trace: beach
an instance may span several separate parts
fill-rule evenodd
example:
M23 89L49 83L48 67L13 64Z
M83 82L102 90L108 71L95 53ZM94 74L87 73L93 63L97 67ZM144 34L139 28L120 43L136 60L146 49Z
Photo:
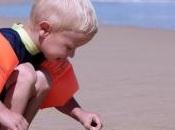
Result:
M83 108L90 111L99 113L103 120L104 124L103 130L175 130L175 62L174 58L175 54L174 47L175 49L175 32L164 30L148 29L129 27L101 26L95 38L86 45L77 50L75 57L71 60L80 85L80 89L75 96ZM45 110L40 110L31 125L30 130L83 130L84 128L78 123L72 119L53 109L43 109ZM10 25L12 21L5 19L0 22L1 27L6 24Z
M175 63L174 59L175 51L174 52L175 44L175 32L170 31L152 30L127 27L125 28L105 26L106 27L100 27L99 31L95 38L88 44L80 49L78 49L75 57L72 61L80 85L80 89L76 96L77 99L84 109L90 110L100 114L104 122L104 130L175 130L175 112L174 114L175 106ZM53 109L51 110L43 110L39 112L32 125L30 130L59 130L57 129L66 130L82 130L83 128L80 124L58 112Z

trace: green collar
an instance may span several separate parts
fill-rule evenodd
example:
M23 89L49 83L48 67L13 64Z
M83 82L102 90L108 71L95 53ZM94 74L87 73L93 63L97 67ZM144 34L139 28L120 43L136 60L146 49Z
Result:
M21 24L14 24L12 27L12 29L16 31L20 36L23 43L25 47L28 51L30 53L33 55L37 55L35 54L39 53L39 49L37 48L36 44L34 44L32 40L28 34L23 27L23 25Z

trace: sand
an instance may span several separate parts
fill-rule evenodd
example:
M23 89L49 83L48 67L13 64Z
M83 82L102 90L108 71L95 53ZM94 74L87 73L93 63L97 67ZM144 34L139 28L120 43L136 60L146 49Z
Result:
M76 94L76 98L85 109L99 113L104 121L104 130L175 130L175 62L174 58L175 52L174 50L175 46L175 32L167 31L132 28L102 27L101 26L99 32L95 38L87 45L78 50L76 56L72 61L81 87L80 91ZM30 130L59 130L57 129L66 130L82 130L83 128L80 124L52 109L53 110L44 110L39 112L32 125Z
M19 17L20 18L13 17L15 18L4 17L0 17L0 28L6 27L10 27L15 23L19 23L20 22L24 23L26 21L24 19Z
M103 119L104 125L103 130L175 130L175 62L174 58L175 54L174 47L175 49L175 32L171 31L123 27L117 27L101 26L97 35L90 43L85 46L78 49L75 57L72 61L81 88L76 95L76 97L84 109L99 113ZM83 130L84 128L78 123L72 119L52 109L47 109L39 111L29 130Z

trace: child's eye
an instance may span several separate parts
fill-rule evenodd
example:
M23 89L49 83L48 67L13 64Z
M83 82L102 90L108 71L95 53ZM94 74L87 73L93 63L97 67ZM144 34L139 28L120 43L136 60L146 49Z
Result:
M68 46L65 48L69 51L72 51L74 49L72 47Z
M69 44L67 45L66 46L67 50L71 51L75 48L71 45L73 44Z
M67 46L67 50L71 50L71 47Z

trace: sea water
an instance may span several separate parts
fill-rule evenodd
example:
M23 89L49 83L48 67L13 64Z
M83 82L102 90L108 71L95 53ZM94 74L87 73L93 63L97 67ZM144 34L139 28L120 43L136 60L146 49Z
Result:
M135 26L153 28L158 28L171 29L175 30L175 2L94 2L99 21L104 24L108 24L120 26Z

